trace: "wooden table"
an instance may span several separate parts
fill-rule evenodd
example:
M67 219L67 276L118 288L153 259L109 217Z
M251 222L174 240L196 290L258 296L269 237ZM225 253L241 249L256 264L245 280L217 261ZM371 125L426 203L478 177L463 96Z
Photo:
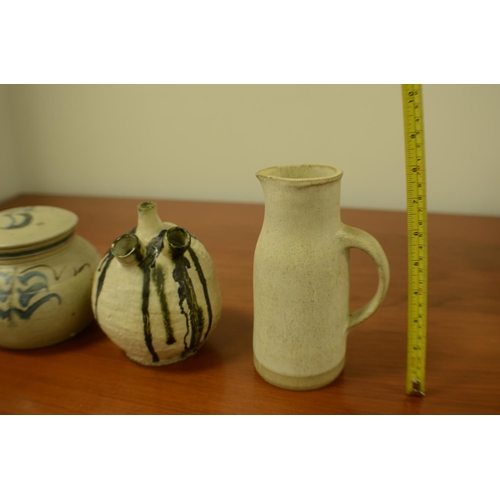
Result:
M348 340L346 368L341 376L327 388L308 392L293 392L276 388L266 383L254 370L252 358L252 276L253 254L263 217L263 205L190 202L152 200L157 201L160 217L189 229L203 241L215 263L222 292L223 312L221 322L197 355L180 363L165 367L148 368L133 363L103 334L95 323L77 337L55 346L29 351L0 350L0 413L7 414L500 414L500 218L429 214L429 306L426 398L405 396L407 287L406 240L406 213L344 209L341 214L345 223L368 230L378 239L386 251L391 267L391 283L387 297L375 315L352 331ZM22 195L0 205L0 209L29 205L54 205L74 211L81 218L77 230L104 255L113 240L136 224L136 205L144 200ZM374 263L361 251L353 250L351 264L351 306L353 310L364 304L374 293L377 279Z

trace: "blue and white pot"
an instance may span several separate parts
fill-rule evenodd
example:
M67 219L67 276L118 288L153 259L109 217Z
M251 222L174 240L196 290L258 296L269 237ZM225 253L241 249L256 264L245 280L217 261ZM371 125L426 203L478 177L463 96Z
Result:
M90 300L93 276L100 258L99 253L89 242L75 233L75 228L78 221L76 214L61 208L45 206L32 206L0 211L0 347L15 349L25 349L43 347L63 341L82 331L93 319Z

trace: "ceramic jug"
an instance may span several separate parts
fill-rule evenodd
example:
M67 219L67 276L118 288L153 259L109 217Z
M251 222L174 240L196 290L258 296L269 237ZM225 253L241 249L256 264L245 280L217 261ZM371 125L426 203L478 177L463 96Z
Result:
M254 316L253 347L255 368L266 381L281 388L296 390L316 389L331 383L342 371L345 361L347 335L352 328L372 315L381 303L386 293L389 281L389 265L385 254L379 243L368 232L342 224L340 214L340 182L342 170L324 165L298 165L266 168L256 174L264 190L265 214L254 257ZM358 248L368 253L376 263L379 281L375 295L365 306L353 313L349 312L349 248Z
M25 349L42 347L58 343L76 335L91 323L93 318L90 302L93 275L101 256L88 241L74 232L79 219L75 213L58 207L42 206L28 206L10 209L0 212L0 347L15 349Z
M138 205L138 223L135 229L117 238L101 261L95 274L92 295L92 305L95 317L102 330L132 360L143 365L158 366L177 362L195 354L216 326L221 316L221 295L212 260L203 244L187 230L169 222L162 222L157 212L157 205L152 202L144 202Z

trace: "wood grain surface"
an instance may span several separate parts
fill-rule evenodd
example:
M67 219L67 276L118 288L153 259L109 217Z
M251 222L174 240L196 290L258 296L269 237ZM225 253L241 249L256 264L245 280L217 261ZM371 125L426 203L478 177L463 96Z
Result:
M348 341L346 366L342 375L327 388L306 392L285 391L267 384L255 371L252 360L252 272L254 248L262 225L264 207L260 205L151 200L157 202L161 218L185 227L202 240L213 258L221 287L223 310L221 322L197 355L172 366L148 368L132 363L101 331L95 322L77 337L55 346L27 351L0 350L0 414L500 414L500 218L429 214L429 300L426 398L413 398L405 395L407 294L406 213L343 209L343 222L366 230L375 236L386 251L391 268L391 281L387 297L375 315L351 331ZM136 225L136 205L145 200L22 195L0 205L0 209L30 205L52 205L72 210L79 216L78 233L90 241L103 256L115 238ZM351 310L358 308L371 298L376 288L376 269L370 258L357 249L351 252Z

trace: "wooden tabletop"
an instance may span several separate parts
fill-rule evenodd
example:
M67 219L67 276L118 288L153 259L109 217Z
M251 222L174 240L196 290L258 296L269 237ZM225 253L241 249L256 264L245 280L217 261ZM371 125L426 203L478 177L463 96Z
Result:
M215 263L223 300L223 312L219 325L196 355L184 361L165 367L145 367L134 363L93 324L78 336L55 346L26 351L0 350L0 414L500 414L500 218L429 214L429 299L426 397L408 397L405 393L407 292L406 213L343 209L342 222L366 230L375 236L386 251L391 268L391 281L388 294L381 308L368 320L352 330L348 338L346 366L341 376L329 386L315 391L301 392L283 390L267 384L255 371L252 358L252 278L253 254L265 211L261 205L152 200L157 203L160 217L190 230L205 244ZM69 209L79 216L78 233L90 241L103 256L113 240L136 224L136 205L143 200L31 195L22 195L0 205L0 209L30 205L50 205ZM357 250L351 250L351 310L361 307L375 292L377 279L375 266L368 256Z

